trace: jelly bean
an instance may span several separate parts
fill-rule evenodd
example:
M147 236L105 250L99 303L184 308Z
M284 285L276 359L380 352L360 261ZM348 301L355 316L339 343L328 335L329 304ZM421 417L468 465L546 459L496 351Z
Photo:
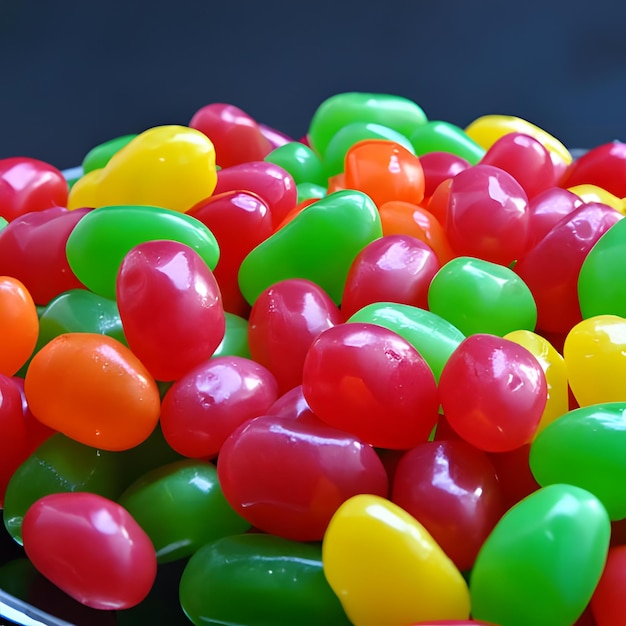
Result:
M626 391L622 383L626 370L626 319L612 315L599 315L585 320L573 327L566 337L563 352L569 385L578 404L583 407L601 403L626 401Z
M440 620L434 621L430 620L427 622L421 622L412 624L411 626L477 626L496 626L491 623L486 622L482 621L472 620Z
M208 544L195 553L187 563L180 581L180 601L184 611L193 624L245 624L251 626L294 624L301 626L346 626L350 624L344 613L339 601L325 580L319 544L292 541L264 534L249 534L223 538Z
M237 278L241 263L250 251L273 233L272 217L267 203L255 194L243 191L231 191L218 194L200 202L190 209L188 213L203 223L214 235L220 249L220 257L213 272L219 286L225 311L246 317L248 316L250 307L239 290Z
M25 378L25 392L31 411L44 424L83 443L108 450L123 450L136 446L148 437L157 424L160 410L159 390L145 367L129 349L111 337L90 333L70 333L58 336L41 349L32 360Z
M626 227L626 222L619 220L596 239L593 246L583 260L578 277L577 292L582 317L586 319L599 315L608 314L626 316L626 298L624 294L625 279L620 269L626 256L624 249L624 234Z
M43 575L79 602L97 609L123 609L136 605L148 595L156 577L156 557L151 541L137 523L123 507L101 496L87 493L66 493L48 495L34 503L24 517L24 548L29 559Z
M361 141L370 140L384 140L396 143L401 146L408 152L414 155L414 149L406 136L385 125L354 121L343 127L333 136L324 153L323 160L325 175L329 178L344 172L346 156L350 148Z
M607 402L573 410L562 416L544 429L533 442L530 453L530 467L538 483L543 486L555 483L566 483L580 487L592 493L603 503L611 519L616 520L626 518L626 489L625 485L626 465L622 452L626 435L626 402Z
M328 195L336 191L345 190L346 188L343 171L328 178L327 191L327 195Z
M137 134L129 134L111 139L92 148L84 157L82 163L82 169L84 174L91 172L91 171L104 168L116 153L137 137Z
M74 209L81 207L99 207L111 205L142 205L155 206L183 213L199 201L211 195L216 185L215 149L212 143L202 132L183 126L171 125L151 128L140 134L112 156L104 168L91 171L80 179L71 189L67 208Z
M495 469L486 454L463 441L452 441L426 442L418 445L404 454L396 467L390 499L409 513L420 522L446 554L461 571L471 569L479 549L504 512L500 487Z
M69 191L79 179L84 175L84 171L82 166L77 166L75 167L66 169L61 171L61 172L67 183Z
M311 345L305 359L302 383L305 399L315 414L330 425L355 435L367 443L379 447L397 449L407 449L427 440L437 420L438 396L434 375L423 357L407 340L389 329L374 324L353 322L336 326L322 332Z
M376 240L363 248L351 265L346 282L341 306L342 314L349 316L368 304L376 302L396 302L423 308L428 308L427 296L430 283L441 266L434 252L428 245L413 237L406 235L389 235Z
M626 185L623 180L626 175L626 143L618 141L613 141L592 148L571 163L560 182L560 186L568 188L576 185L587 184L595 185L620 198L626 197Z
M19 387L12 379L0 373L0 507L2 507L5 493L9 480L16 469L28 455L28 444L26 426L23 415L22 400Z
M568 384L566 368L563 356L543 337L527 330L517 330L504 335L506 339L516 342L527 349L535 356L545 375L547 387L547 398L546 405L536 432L536 435L556 419L568 412Z
M300 385L288 391L278 398L266 412L266 415L270 415L283 418L295 419L304 415L316 417L308 405L302 391L302 386Z
M538 315L537 324L538 329L555 333L566 333L582 319L577 290L577 279L585 259L597 241L623 217L620 213L602 204L591 203L583 205L566 216L543 237L538 244L515 265L514 270L530 288L536 303Z
M424 176L421 164L418 158L398 143L382 139L370 139L357 142L348 149L345 156L344 180L346 187L364 192L380 207L386 202L396 200L419 204L424 198Z
M300 203L308 199L320 199L327 195L327 188L323 186L312 183L308 183L304 182L297 185L297 202Z
M427 122L426 116L420 106L409 99L393 95L370 93L348 92L333 95L322 102L315 111L310 122L307 136L312 148L323 157L331 140L340 129L353 122L372 123L388 127L407 137L418 127Z
M450 246L447 235L438 220L429 209L425 209L417 205L400 201L391 201L383 204L379 209L383 235L407 235L412 236L426 243L435 253L441 265L447 263L454 255Z
M626 603L623 591L626 580L626 546L610 547L604 569L590 602L591 610L597 626L618 626L626 621Z
M453 177L461 171L470 167L470 163L465 159L449 152L443 152L435 151L420 155L419 159L423 169L424 174L425 186L424 193L425 199L429 199L438 185L445 180Z
M89 209L80 209L71 212L61 207L53 207L41 211L28 213L15 218L6 229L0 232L0 275L10 275L21 281L28 290L36 304L45 305L54 297L68 290L83 287L70 268L65 253L67 238L80 219L87 213Z
M473 617L511 626L570 626L582 614L601 575L608 549L610 529L608 517L602 504L589 492L571 485L559 484L543 488L532 494L506 513L487 539L479 553L471 575L470 587Z
M147 534L155 548L158 563L164 563L190 556L205 544L225 536L242 533L249 529L250 525L229 506L224 497L218 480L215 466L205 461L184 460L163 466L144 475L131 485L118 499L118 503L124 507Z
M213 357L224 356L237 356L245 358L251 358L248 342L248 320L242 317L226 312L224 313L225 321L225 333L222 341L213 353Z
M348 322L370 323L385 327L401 336L415 348L427 363L438 382L445 363L461 342L465 339L465 335L449 322L433 312L408 305L388 303L374 303L364 307L348 318Z
M354 258L363 247L382 235L380 217L375 205L369 197L358 191L347 190L334 193L310 205L295 218L250 252L242 262L239 274L239 286L246 300L252 305L263 290L277 282L289 278L302 278L311 280L324 289L335 303L340 303L349 268Z
M557 187L553 187L538 194L529 201L529 211L530 215L529 226L529 251L538 244L561 220L581 206L583 202L578 196L571 192Z
M273 163L264 161L252 161L220 170L217 176L217 184L214 191L215 195L230 191L244 191L251 192L259 196L268 205L274 227L278 225L292 208L296 205L297 197L296 184L291 174L281 167Z
M582 184L570 187L568 191L577 195L584 203L595 202L599 202L608 205L623 214L625 211L624 200L614 195L602 188L591 184Z
M163 381L175 380L210 357L223 339L225 331L225 321L219 288L215 279L203 259L190 247L174 241L150 241L136 246L125 256L120 268L117 281L117 301L125 336L131 349L155 379Z
M193 116L189 124L190 127L200 131L208 137L214 145L216 154L216 161L219 166L225 168L245 162L262 160L272 149L271 143L263 134L257 123L246 113L238 107L229 104L213 103L200 108Z
M217 455L226 439L233 431L247 420L263 414L278 398L278 387L274 378L268 370L252 360L231 356L213 357L201 364L176 381L165 394L162 404L160 422L166 439L172 448L185 456L197 458L209 458Z
M556 138L537 126L519 117L506 115L485 115L476 119L465 128L466 134L484 148L488 149L503 135L513 132L526 134L536 139L549 151L554 164L559 170L573 162L572 156L565 146Z
M323 165L319 157L310 147L306 146L299 142L290 142L274 149L265 158L266 161L276 164L286 170L292 177L297 186L302 183L310 183L325 186L327 181Z
M259 123L259 129L264 137L268 140L272 148L272 150L288 143L291 143L295 141L293 138L279 130L265 124ZM305 141L300 140L299 142L310 147Z
M459 127L444 121L429 121L415 129L410 138L416 154L420 156L434 152L447 152L462 158L472 165L476 165L485 154L485 149L480 146Z
M439 392L444 414L452 427L461 437L479 449L491 452L505 452L529 443L535 434L546 404L547 394L546 378L537 360L527 349L512 341L488 334L474 334L462 341L443 367L439 383Z
M537 319L537 308L530 290L519 276L508 267L471 257L457 257L444 265L434 276L428 290L428 306L431 311L446 319L466 335L477 333L486 333L502 336L514 330L534 330Z
M92 293L84 289L73 289L57 296L45 307L39 318L39 334L35 351L37 352L54 338L62 334L73 332L79 332L96 333L109 336L126 345L122 324L117 305L114 301Z
M426 206L428 210L444 228L446 227L448 214L448 207L450 200L450 196L453 178L445 179L436 187L428 201Z
M301 384L303 367L306 354L310 346L319 333L341 322L343 318L338 308L321 288L313 282L303 279L288 279L278 282L263 291L255 301L250 314L248 330L248 339L250 351L253 359L268 369L275 377L281 393Z
M111 299L115 299L117 274L124 257L133 247L144 242L159 239L167 239L186 244L200 254L210 269L214 269L219 259L219 248L214 236L202 222L190 216L158 207L140 206L120 206L103 207L90 212L81 219L68 238L66 248L67 258L70 266L76 275L91 291Z
M426 620L449 619L468 619L470 610L469 592L465 581L458 570L423 526L402 508L380 497L365 494L355 496L343 504L334 515L323 540L322 555L325 576L342 603L351 623L357 626L402 625Z
M504 135L495 141L489 148L480 161L481 164L491 165L503 169L512 175L522 187L529 199L546 190L555 186L557 182L557 175L550 154L543 144L535 138L527 134L516 132L512 132Z
M26 436L26 454L22 461L32 454L39 446L56 432L56 431L46 426L36 419L30 410L25 396L24 387L24 379L17 376L13 376L12 380L18 388L20 393L22 404L22 414ZM19 442L19 437L15 437L14 441ZM19 444L15 447L19 450Z
M0 374L11 376L15 374L31 355L36 345L39 327L39 321L35 305L29 292L19 280L10 276L0 276Z
M270 534L298 541L316 541L321 540L331 518L339 506L347 499L359 493L370 493L386 496L388 489L387 474L375 451L357 437L327 425L316 417L304 415L294 419L272 416L261 416L244 423L231 434L221 448L217 464L219 480L225 497L232 507L255 527Z
M508 510L527 496L538 490L540 486L534 477L529 466L530 444L526 444L509 452L488 453L489 458L496 470L503 500L504 510Z
M527 196L520 185L508 172L492 166L480 164L461 172L452 179L445 228L452 248L458 255L473 256L488 261L508 266L525 253L528 245L528 234L529 216Z
M68 186L61 172L53 166L45 162L35 159L22 157L0 159L0 216L10 222L17 217L31 212L44 210L56 206L64 207L68 199Z

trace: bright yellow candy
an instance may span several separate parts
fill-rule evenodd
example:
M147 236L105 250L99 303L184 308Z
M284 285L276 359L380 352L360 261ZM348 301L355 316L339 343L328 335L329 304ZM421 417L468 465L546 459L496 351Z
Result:
M548 391L547 402L538 427L535 436L554 420L568 412L569 407L567 374L563 357L546 339L535 333L527 330L517 330L507 334L505 338L515 342L529 350L536 358L545 374Z
M194 204L212 195L217 183L214 146L210 139L199 131L183 126L170 125L152 128L140 134L113 156L104 168L92 171L75 183L70 192L68 203L70 209L116 205L141 205L156 206L186 213Z
M324 572L328 582L340 600L348 617L355 626L401 626L427 620L459 620L468 618L470 607L469 590L460 572L420 523L400 507L381 497L370 495L358 495L349 499L337 510L328 527L323 540L322 553Z
M569 384L576 399L581 407L602 403L626 401L626 319L616 315L599 315L582 321L572 328L566 337L563 353Z
M623 214L625 214L625 207L623 199L619 198L601 187L590 184L582 184L568 188L569 191L575 194L579 197L586 203L593 202L597 202L605 204L613 208Z
M470 123L464 131L467 135L486 150L501 137L509 133L515 132L527 134L540 142L551 154L553 161L555 157L566 165L570 164L573 159L566 147L556 138L537 126L519 117L495 114L482 116Z

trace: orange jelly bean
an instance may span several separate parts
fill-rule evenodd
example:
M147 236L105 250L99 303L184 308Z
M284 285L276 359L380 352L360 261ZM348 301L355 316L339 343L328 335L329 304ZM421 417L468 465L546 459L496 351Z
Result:
M6 276L0 276L0 373L12 377L28 359L31 355L35 347L39 330L39 322L36 307L30 294L22 282L12 277Z
M388 201L397 200L419 204L424 198L425 181L424 174L419 158L400 145L392 141L371 139L358 142L348 150L345 160L345 183L347 188L359 190L369 195L378 207Z
M31 361L25 379L25 392L31 411L39 421L81 443L109 451L117 451L129 449L144 441L156 427L160 412L160 398L157 384L145 367L127 347L113 338L95 333L66 333L57 337L44 346Z

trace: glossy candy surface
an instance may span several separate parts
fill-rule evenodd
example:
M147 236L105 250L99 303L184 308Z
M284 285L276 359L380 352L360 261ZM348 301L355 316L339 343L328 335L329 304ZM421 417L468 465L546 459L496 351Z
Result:
M447 122L439 121L430 121L416 128L410 136L411 142L415 150L416 154L420 156L435 152L445 152L456 155L475 166L484 156L485 150L472 139L459 127Z
M25 553L41 573L79 602L97 609L122 609L137 605L148 595L156 576L156 557L151 541L128 512L116 503L96 494L84 493L66 493L48 495L34 503L25 515L23 532Z

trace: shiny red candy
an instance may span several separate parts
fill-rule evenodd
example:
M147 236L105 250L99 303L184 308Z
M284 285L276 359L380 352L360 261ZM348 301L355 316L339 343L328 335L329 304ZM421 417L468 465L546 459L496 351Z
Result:
M460 156L447 152L429 152L419 157L420 162L423 170L425 183L424 198L426 200L430 198L439 184L471 166L469 162Z

